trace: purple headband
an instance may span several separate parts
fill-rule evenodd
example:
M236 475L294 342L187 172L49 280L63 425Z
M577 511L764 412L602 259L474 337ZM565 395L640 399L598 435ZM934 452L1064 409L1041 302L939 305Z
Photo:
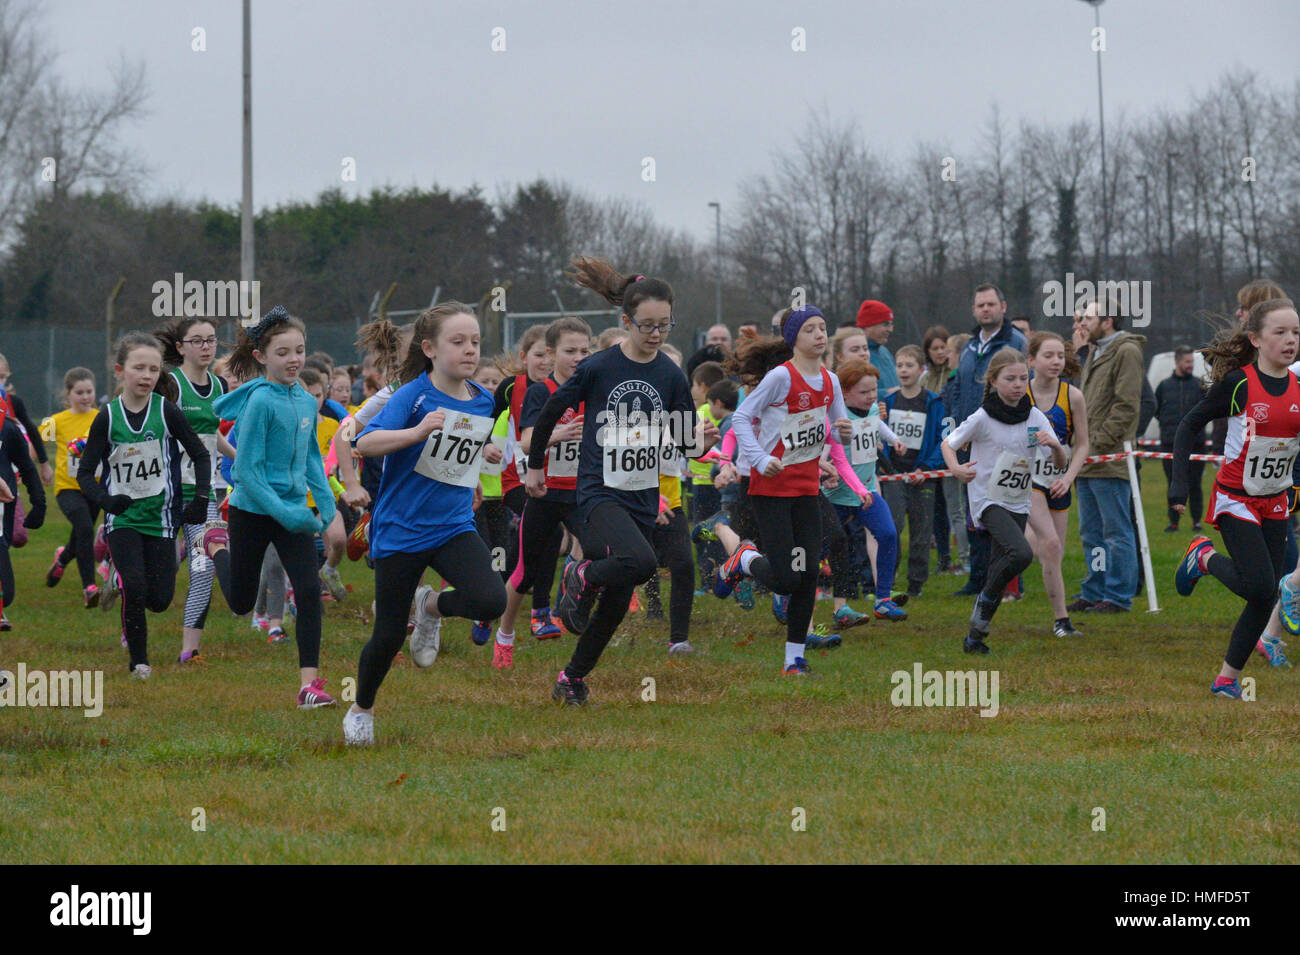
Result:
M803 324L812 317L824 317L823 313L814 306L808 306L794 311L785 319L782 328L782 337L792 349Z

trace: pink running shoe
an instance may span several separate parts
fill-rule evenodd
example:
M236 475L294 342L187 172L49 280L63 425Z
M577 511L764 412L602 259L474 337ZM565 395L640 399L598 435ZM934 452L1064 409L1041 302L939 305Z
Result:
M297 698L297 705L299 709L311 709L335 705L336 701L322 689L327 679L318 677L308 685L301 688Z
M513 667L513 645L505 645L497 642L494 643L493 666L498 669L507 669Z
M106 538L106 529L104 524L100 524L96 534L94 545L94 557L97 562L102 562L107 558L109 551L108 544Z
M64 564L60 562L61 556L65 549L62 545L56 549L54 561L47 572L46 579L46 587L54 587L60 581L66 568Z
M83 594L84 606L88 609L98 606L100 595L100 590L98 586L93 583L84 588Z
M206 523L201 545L203 554L211 559L219 548L228 548L229 544L227 525L224 521L210 521Z

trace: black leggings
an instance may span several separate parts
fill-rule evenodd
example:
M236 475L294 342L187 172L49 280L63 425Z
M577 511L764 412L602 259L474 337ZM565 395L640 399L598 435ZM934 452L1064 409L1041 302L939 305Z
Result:
M990 561L981 595L984 602L993 605L993 611L988 615L991 620L1007 586L1033 562L1033 552L1024 535L1028 515L1011 512L997 505L987 505L979 517L991 538Z
M830 566L834 597L848 599L856 596L855 565L847 534L834 506L825 495L819 495L823 537L823 544Z
M754 559L751 565L751 575L774 593L790 596L787 612L787 642L801 644L805 642L815 605L820 561L822 533L820 494L807 496L787 497L751 495L750 499L759 531L762 555Z
M115 528L106 535L113 563L121 580L121 623L128 647L130 668L148 663L146 610L155 613L166 612L173 599L177 569L175 538L147 535L131 528Z
M580 529L579 536L585 557L591 562L586 572L587 583L603 587L586 631L580 636L565 673L571 679L582 679L591 672L608 642L626 614L634 588L650 579L657 570L657 559L652 545L653 525L643 525L613 501L603 501L594 507Z
M517 536L514 532L514 523L518 520L500 498L484 500L476 514L475 519L477 529L491 553L494 569L498 569L503 579L507 579L517 559Z
M75 557L83 588L95 583L94 538L95 521L100 509L91 505L79 491L66 489L56 495L56 503L72 525L69 539L59 562L66 567Z
M274 545L293 588L297 611L295 630L300 668L316 668L319 664L322 610L317 554L314 535L290 532L271 517L230 506L228 510L228 525L231 583L228 603L234 614L243 615L253 610L257 599L264 556L268 547Z
M16 598L15 587L15 582L10 555L10 546L7 540L0 543L0 602L0 613L4 609L12 606Z
M516 593L523 594L533 591L533 609L549 608L550 589L554 579L559 549L563 536L562 528L567 527L576 534L578 519L575 503L550 500L543 498L528 498L518 525L518 559L508 581Z
M1284 565L1287 520L1267 519L1258 524L1227 515L1218 515L1217 522L1228 556L1216 552L1207 563L1207 570L1246 603L1233 629L1224 661L1231 667L1242 670L1267 624L1276 600L1277 582L1287 569Z
M690 535L690 526L683 508L678 506L666 524L654 524L652 540L659 565L668 567L671 575L671 586L669 610L670 642L677 643L687 640L694 596L694 571ZM659 577L656 572L646 583L646 597L658 602L660 594Z
M375 619L371 637L360 654L356 705L365 709L372 707L378 690L406 637L406 626L414 593L425 570L432 567L454 589L440 593L437 603L438 613L444 617L459 617L474 620L489 620L499 617L506 608L506 592L500 576L492 570L490 552L477 532L464 532L436 548L421 552L392 554L375 560Z

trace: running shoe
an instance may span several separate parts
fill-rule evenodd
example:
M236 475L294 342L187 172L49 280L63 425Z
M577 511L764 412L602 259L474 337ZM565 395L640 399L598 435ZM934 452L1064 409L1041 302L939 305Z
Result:
M486 644L491 637L492 633L492 628L491 621L474 621L471 626L471 637L475 645L481 646Z
M842 630L869 623L872 616L857 611L847 604L833 612L833 622L837 628Z
M991 653L991 650L982 638L982 635L977 635L973 633L967 635L964 640L963 647L964 652L982 655L987 655Z
M216 520L205 522L203 536L201 540L201 548L204 555L211 559L218 550L229 546L228 527L225 521Z
M266 641L269 645L276 645L288 642L289 638L282 627L275 627L268 630Z
M1300 590L1290 585L1289 574L1280 579L1278 592L1279 600L1279 613L1282 621L1287 630L1294 635L1300 635Z
M342 602L346 596L346 588L337 567L332 567L326 563L321 569L319 573L320 578L327 588L329 593L335 601Z
M629 613L635 613L640 611L640 604L638 596L635 590L634 590L630 598L628 610Z
M813 676L812 671L804 657L796 657L793 663L785 667L783 671L783 676Z
M109 561L109 574L99 598L99 606L102 611L109 611L120 595L121 587L121 581L120 576Z
M1212 543L1206 536L1197 536L1192 539L1177 569L1175 579L1175 586L1178 593L1183 596L1190 596L1197 582L1205 573L1201 568L1201 553L1207 549L1212 553L1214 549Z
M586 575L591 563L590 559L566 564L563 580L564 589L556 609L557 614L567 630L576 635L583 634L589 625L589 614L603 588L587 583Z
M301 688L297 696L297 705L299 709L312 709L335 705L336 701L323 689L327 679L318 677L309 684Z
M688 640L683 640L676 642L670 642L668 650L668 654L672 656L689 655L695 652L693 647Z
M1243 699L1242 690L1238 680L1220 676L1216 678L1211 688L1211 693L1221 698L1239 700Z
M252 629L256 630L269 631L269 618L265 615L260 616L255 613L251 615L250 625Z
M1291 664L1285 654L1284 649L1286 643L1279 638L1273 637L1261 637L1257 642L1255 649L1265 657L1272 666L1280 668L1290 668Z
M718 512L692 525L691 538L694 543L701 544L708 542L717 542L718 538L714 529L717 523L721 523L729 526L728 520L724 512Z
M774 617L780 625L785 625L787 621L789 595L784 595L772 594L772 612Z
M106 537L106 525L101 523L97 530L94 543L94 559L97 561L104 561L108 555L109 549Z
M198 664L205 662L200 657L199 649L196 649L182 653L178 658L178 662L181 664L193 663Z
M890 599L899 607L904 607L907 603L910 597L909 593L906 591L898 591L893 593Z
M98 586L93 583L84 588L83 595L84 606L88 609L96 607L98 605L100 597L100 590Z
M743 610L749 611L753 609L755 605L754 589L753 582L749 579L743 579L737 586L734 592L735 598Z
M432 586L427 584L419 587L415 595L415 628L410 637L410 647L413 660L417 667L426 668L434 664L440 648L440 630L443 618L428 613L425 608L428 597L438 593Z
M876 600L874 608L874 616L879 619L898 621L907 619L907 613L903 610L891 599L886 598Z
M106 559L101 559L97 565L96 570L98 574L103 580L107 581L111 572L111 567L110 562Z
M7 615L0 614L0 632L7 632L12 631L13 627L12 623L7 617Z
M493 666L498 669L507 669L513 667L513 656L514 644L507 645L499 642L495 642L493 656Z
M139 664L131 669L130 673L133 678L140 680L147 680L151 676L152 670L150 666L146 664Z
M588 698L588 690L585 680L579 679L570 680L562 670L558 677L552 693L552 699L570 706L580 707L586 705Z
M374 745L374 725L373 714L353 712L350 708L343 719L343 733L346 745L365 746Z
M836 633L830 632L824 624L817 624L811 633L806 636L805 643L806 648L810 650L822 649L827 650L839 648L842 644L842 638Z
M1077 629L1067 617L1054 623L1053 632L1054 636L1061 638L1080 637L1084 634Z
M368 511L361 516L349 537L347 543L347 555L350 560L357 561L368 554L369 542L369 532L370 512Z
M722 564L718 568L715 575L714 590L715 596L725 599L730 596L745 574L742 568L742 558L747 554L758 554L757 548L748 540L741 542L734 553Z
M61 546L56 549L54 561L48 570L46 576L46 587L54 587L60 581L64 573L65 565L59 561L65 548Z

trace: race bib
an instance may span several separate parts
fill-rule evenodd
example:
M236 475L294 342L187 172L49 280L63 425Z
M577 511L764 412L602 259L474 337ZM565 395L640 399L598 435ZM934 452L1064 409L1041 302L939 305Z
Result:
M639 424L620 427L607 426L603 432L605 436L602 445L603 483L608 487L629 491L647 490L658 487L661 447L658 439L659 427L646 424Z
M155 440L115 445L108 461L109 473L113 494L125 494L136 499L152 497L162 493L166 486L166 476L163 466L162 444L160 440Z
M581 439L571 439L557 444L548 449L547 475L553 477L569 478L577 476L581 443Z
M826 439L827 415L824 408L820 407L806 412L788 413L781 424L780 436L784 449L781 461L785 466L806 462L820 457Z
M431 433L425 444L415 468L416 472L428 478L447 484L470 488L477 484L482 463L482 449L487 442L493 426L493 418L440 408L445 416L444 427Z
M67 452L67 473L69 478L76 478L78 471L79 457L72 454L72 452Z
M665 430L660 457L660 474L669 477L680 477L682 457L680 450L670 434Z
M217 450L217 433L198 435L208 452L212 473L211 480L214 484L218 473L218 464L220 459ZM197 484L193 459L181 448L181 469L182 483L186 485L193 485Z
M506 441L506 435L495 435L490 438L489 443L493 444L503 451L503 455L500 461L493 463L483 460L480 470L480 474L489 476L498 475L504 472L507 462L505 451Z
M895 409L891 412L889 422L890 426L898 436L903 445L910 450L918 450L922 447L927 417L925 413L912 411L902 411Z
M1300 448L1300 437L1274 438L1255 436L1249 443L1243 465L1243 488L1248 495L1263 497L1278 495L1292 487L1292 475L1295 458Z
M1066 468L1056 468L1050 454L1039 454L1035 456L1033 468L1033 483L1043 487L1048 487L1063 476L1068 468L1071 448L1065 448L1067 456Z
M1031 481L1030 460L1028 452L1001 452L995 463L989 478L986 497L988 501L1007 504L1023 504L1028 500Z
M857 466L872 464L877 462L879 434L877 422L875 418L861 418L853 421L853 430L851 438L850 461L852 465Z

